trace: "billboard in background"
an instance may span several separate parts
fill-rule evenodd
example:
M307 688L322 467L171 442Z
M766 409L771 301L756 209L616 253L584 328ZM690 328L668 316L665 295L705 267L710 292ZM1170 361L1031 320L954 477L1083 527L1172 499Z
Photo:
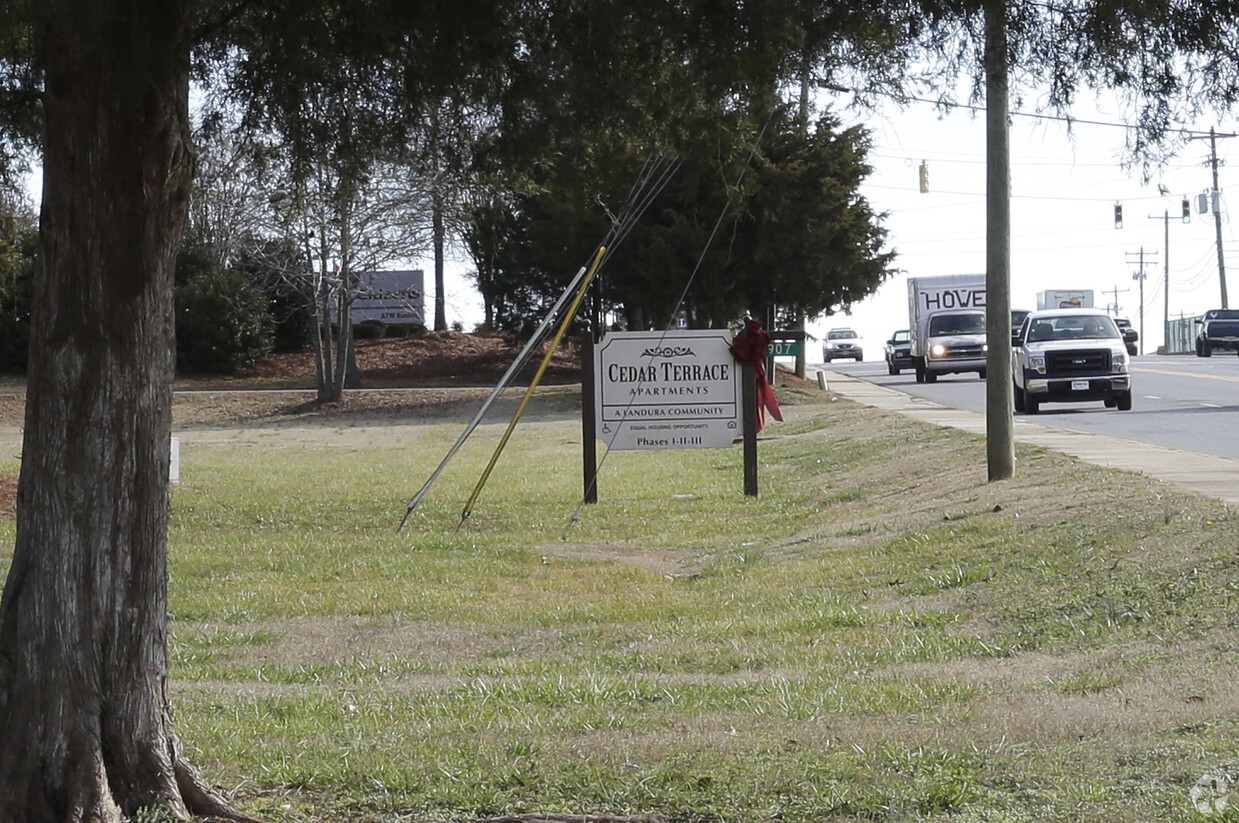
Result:
M351 320L354 325L367 320L376 320L388 324L403 324L424 323L425 312L424 271L419 269L411 270L363 272L355 274L354 289L354 298L351 309ZM332 323L337 320L333 302Z

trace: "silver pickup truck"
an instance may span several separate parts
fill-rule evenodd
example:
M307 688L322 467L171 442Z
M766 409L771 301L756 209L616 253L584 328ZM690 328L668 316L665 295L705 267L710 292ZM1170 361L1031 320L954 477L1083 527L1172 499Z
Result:
M1042 403L1101 401L1108 407L1129 411L1132 406L1132 391L1128 355L1122 335L1112 319L1101 310L1079 309L1053 309L1030 313L1012 339L1012 368L1014 384L1014 405L1017 412L1037 414Z

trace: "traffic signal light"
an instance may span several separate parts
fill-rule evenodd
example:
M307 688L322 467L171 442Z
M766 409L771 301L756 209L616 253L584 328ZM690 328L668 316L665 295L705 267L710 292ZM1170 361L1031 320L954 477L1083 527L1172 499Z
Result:
M1120 230L1123 226L1122 205L1117 203L1114 205L1114 214L1115 228Z
M929 190L929 173L927 161L923 160L922 161L919 168L919 189L921 193L927 193Z
M1187 198L1183 198L1181 203L1182 223L1189 223L1191 218L1191 213L1190 200Z

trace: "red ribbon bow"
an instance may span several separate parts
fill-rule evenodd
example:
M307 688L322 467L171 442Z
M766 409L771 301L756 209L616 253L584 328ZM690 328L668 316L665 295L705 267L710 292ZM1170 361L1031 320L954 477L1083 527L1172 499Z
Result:
M744 366L751 366L755 369L757 388L757 427L759 432L764 426L765 413L767 409L775 420L782 421L781 412L772 387L767 380L765 363L772 337L756 319L746 318L744 331L734 338L730 350L737 362Z

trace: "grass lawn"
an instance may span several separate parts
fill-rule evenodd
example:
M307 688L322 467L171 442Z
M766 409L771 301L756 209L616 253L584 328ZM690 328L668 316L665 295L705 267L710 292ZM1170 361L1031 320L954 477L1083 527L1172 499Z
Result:
M173 489L170 577L173 702L180 736L205 775L250 811L276 821L454 821L533 813L625 816L656 815L672 821L1239 821L1213 794L1239 775L1239 663L1236 517L1223 504L1046 451L1021 447L1013 480L987 483L983 439L874 411L814 390L784 396L788 420L762 432L759 498L743 497L740 449L610 453L601 467L599 504L581 507L580 428L572 394L547 394L518 430L468 521L458 529L460 511L507 420L483 425L398 534L405 503L428 476L469 418L455 405L435 414L257 419L238 424L197 423L182 431L182 482Z

